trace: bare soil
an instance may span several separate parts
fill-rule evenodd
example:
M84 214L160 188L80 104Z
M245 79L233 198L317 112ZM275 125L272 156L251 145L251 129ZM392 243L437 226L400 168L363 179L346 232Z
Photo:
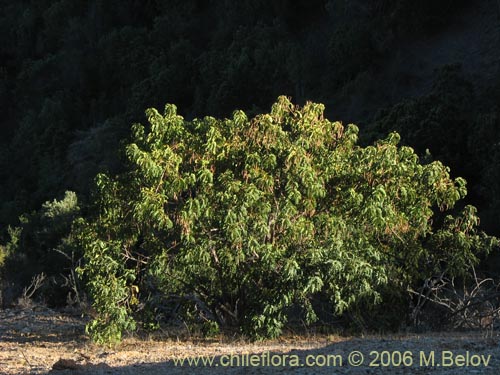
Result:
M500 336L496 331L488 338L482 332L409 334L357 337L344 337L329 335L288 336L282 339L255 343L224 337L208 340L190 339L184 334L182 339L164 335L145 337L129 337L116 347L105 347L92 344L84 333L85 320L78 315L58 312L42 307L0 310L0 374L139 374L229 373L236 374L292 373L297 374L376 374L380 373L399 374L498 374L500 370ZM213 365L189 365L188 360L194 361L200 356L214 359ZM354 366L351 362L354 350L363 356L362 366ZM185 358L184 366L175 362ZM306 361L316 361L311 366Z

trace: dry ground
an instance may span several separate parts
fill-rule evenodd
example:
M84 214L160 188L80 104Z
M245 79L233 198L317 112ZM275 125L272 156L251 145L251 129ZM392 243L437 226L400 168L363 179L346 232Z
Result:
M300 374L375 374L379 373L400 374L500 374L500 337L496 331L490 339L479 333L436 333L421 335L410 334L386 336L353 337L323 336L293 337L260 343L252 343L232 340L228 338L213 340L198 340L163 338L129 338L115 348L103 347L92 344L84 334L84 321L77 315L64 314L40 307L0 310L0 374L147 374L220 373L243 374L285 373ZM175 360L185 358L194 359L198 356L215 356L213 366L189 366L186 361L184 366L176 365ZM349 363L349 354L358 350L364 357L363 365L356 367ZM315 361L321 366L307 366L306 360ZM246 362L247 366L237 366L237 360ZM286 361L288 366L271 366ZM249 366L251 358L257 366ZM434 367L430 361L434 352ZM232 361L233 367L226 365Z

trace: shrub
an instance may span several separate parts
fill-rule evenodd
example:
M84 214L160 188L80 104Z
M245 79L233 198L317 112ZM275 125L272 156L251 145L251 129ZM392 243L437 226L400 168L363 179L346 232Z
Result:
M442 227L432 228L433 210L447 211L466 194L465 180L450 178L449 169L437 161L423 165L410 147L398 146L399 136L396 132L366 148L357 145L358 127L326 120L322 104L308 103L302 108L294 106L286 97L280 97L270 112L250 119L241 111L235 111L232 118L219 120L211 117L187 121L177 114L175 105L167 105L163 114L154 109L147 110L149 128L137 124L132 127L132 141L125 147L130 169L117 176L98 175L93 218L78 221L76 235L84 250L85 264L81 271L86 278L97 316L87 327L93 338L100 342L119 340L123 331L136 327L135 320L148 308L173 318L190 319L194 316L201 322L237 328L255 338L274 337L280 334L290 311L301 311L306 323L317 320L313 299L319 294L333 316L360 306L375 306L384 298L383 291L390 289L393 295L406 292L408 285L438 271L459 274L476 261L476 252L488 250L493 244L490 238L477 232L477 219L474 208L467 206L462 217L449 217Z
M5 247L4 262L4 277L11 285L13 296L19 297L22 289L29 286L32 279L38 275L45 274L47 278L45 286L39 289L38 296L42 301L54 306L66 305L68 293L72 294L70 298L75 298L77 280L73 270L80 256L77 249L73 245L70 233L73 220L79 215L79 208L76 193L67 191L63 199L44 202L40 210L20 217L20 226L8 230L10 238Z

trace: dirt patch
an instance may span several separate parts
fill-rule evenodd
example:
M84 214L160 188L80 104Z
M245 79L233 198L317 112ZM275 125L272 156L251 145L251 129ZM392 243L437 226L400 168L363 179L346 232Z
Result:
M380 373L401 374L472 374L498 374L500 369L500 350L498 333L493 331L493 337L485 338L481 332L412 334L383 336L351 337L325 336L291 337L258 343L242 342L225 337L215 340L192 340L155 337L145 338L128 338L119 346L112 348L93 345L84 334L84 319L76 315L59 313L45 308L34 308L21 310L0 310L0 373L5 375L18 374L166 374L201 373L262 374L266 373L323 374L376 374ZM361 355L363 359L360 366L352 365L360 361Z

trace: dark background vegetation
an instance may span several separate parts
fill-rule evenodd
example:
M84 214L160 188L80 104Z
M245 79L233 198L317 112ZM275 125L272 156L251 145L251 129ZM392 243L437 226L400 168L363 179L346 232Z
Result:
M251 115L268 110L279 94L290 96L297 104L309 100L325 103L329 119L358 124L365 144L394 130L401 133L403 143L414 147L423 158L440 160L451 168L453 176L463 176L468 182L469 195L465 203L478 206L482 228L492 235L499 235L498 216L500 212L500 10L497 0L464 1L456 0L239 0L155 0L42 0L20 1L0 0L0 244L0 264L11 246L23 249L12 260L18 269L4 267L4 282L26 285L35 273L42 271L59 275L67 266L72 255L64 251L64 239L77 212L84 215L96 172L118 173L122 167L119 151L120 143L129 133L131 123L143 121L145 108L175 103L187 119L208 115L225 117L238 107ZM57 203L41 206L44 202L62 199L66 190L77 192L78 204L70 199L59 214ZM22 226L23 232L14 235L21 247L12 243L8 227Z

